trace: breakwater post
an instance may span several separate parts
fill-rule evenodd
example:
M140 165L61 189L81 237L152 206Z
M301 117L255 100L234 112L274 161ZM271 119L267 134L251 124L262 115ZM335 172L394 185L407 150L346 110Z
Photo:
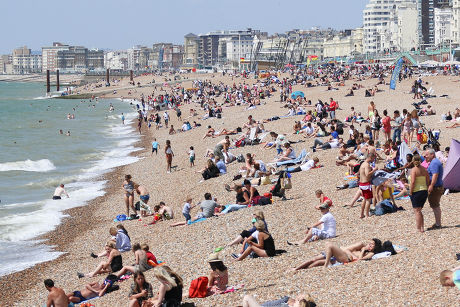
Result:
M60 91L60 82L59 69L57 69L56 74L56 90L59 91Z
M133 82L133 70L130 70L130 81Z
M50 91L50 71L48 70L46 70L46 92L49 93Z
M107 69L106 72L106 84L109 85L110 85L110 76L109 69Z

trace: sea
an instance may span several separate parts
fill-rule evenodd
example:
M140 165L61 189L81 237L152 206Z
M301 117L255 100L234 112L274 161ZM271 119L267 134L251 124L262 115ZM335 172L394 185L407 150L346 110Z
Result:
M0 82L0 276L23 270L36 264L57 258L61 254L36 237L52 230L67 216L62 212L67 209L86 205L90 200L103 195L107 182L101 179L101 175L116 167L136 162L138 158L130 154L141 149L134 146L139 139L139 135L132 127L131 123L137 117L131 101L116 99L83 100L50 98L46 97L44 83ZM62 182L70 197L59 200L51 200L55 189ZM68 114L74 115L74 119L68 119ZM59 97L61 93L50 93ZM122 112L126 123L122 123Z

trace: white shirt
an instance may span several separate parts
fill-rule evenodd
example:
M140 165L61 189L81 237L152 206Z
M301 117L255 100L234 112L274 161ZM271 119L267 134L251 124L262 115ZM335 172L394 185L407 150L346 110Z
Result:
M306 134L309 134L313 133L314 130L313 127L309 127L307 126L304 130Z
M335 139L329 143L332 149L333 148L337 148L339 147L339 143L338 139Z
M300 166L300 167L302 171L306 171L314 167L315 162L313 161L315 160L310 160L308 161Z
M323 222L323 229L321 229L329 234L329 236L334 237L336 236L336 221L332 214L329 212L328 212L321 217L320 221Z

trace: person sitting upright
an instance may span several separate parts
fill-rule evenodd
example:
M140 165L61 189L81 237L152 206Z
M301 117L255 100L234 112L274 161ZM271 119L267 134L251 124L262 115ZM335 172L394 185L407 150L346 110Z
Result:
M66 307L70 304L68 298L65 293L61 288L55 287L54 282L54 281L50 279L47 279L44 281L45 287L49 292L47 299L46 307Z
M310 227L308 227L306 232L307 236L302 240L297 242L292 243L288 241L287 243L290 245L296 245L305 244L305 243L323 239L334 238L336 235L336 221L332 214L329 211L329 205L325 202L319 206L319 210L321 211L322 215L321 219ZM317 228L322 225L322 229Z

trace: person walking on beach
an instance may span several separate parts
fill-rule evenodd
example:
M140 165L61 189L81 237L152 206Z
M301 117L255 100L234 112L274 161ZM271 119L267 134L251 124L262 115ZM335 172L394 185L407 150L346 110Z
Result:
M370 152L365 160L362 164L359 171L359 187L362 192L364 199L361 206L361 214L360 218L369 217L369 212L372 198L373 200L372 183L371 184L372 175L379 169L376 167L372 170L371 163L375 161L376 156L375 153Z
M431 148L426 151L424 155L427 162L430 163L427 170L430 178L430 182L428 188L428 201L432 209L435 216L435 224L428 228L428 230L441 229L441 215L440 200L444 192L443 183L443 166L440 160L436 158L436 154L435 150Z
M152 156L155 151L156 156L158 154L159 144L156 139L157 138L153 138L152 147Z
M171 144L170 140L166 140L165 152L167 165L167 173L171 173L171 169L172 159L174 155L173 150L172 152Z
M54 200L58 200L62 199L62 196L63 194L67 196L68 199L70 197L64 188L64 184L60 184L55 190L54 194L52 198Z
M409 191L410 198L415 215L416 221L416 227L419 232L424 233L424 220L422 212L422 209L427 199L428 195L427 187L430 183L430 179L429 175L427 171L421 164L421 159L419 155L414 155L413 160L414 167L412 167L410 174L410 193Z
M135 210L134 203L134 188L135 184L131 179L131 175L125 175L125 179L122 186L125 192L124 198L126 207L127 216L129 216L129 208L131 207L135 215L136 214L137 216L136 208Z
M169 116L169 115L166 110L163 115L165 123L166 128L168 128Z
M46 305L48 307L54 306L55 307L67 307L69 304L69 300L67 296L64 291L60 288L54 286L54 281L50 279L47 279L44 281L45 287L49 292Z
M190 146L189 155L190 167L192 167L196 164L194 164L195 158L195 154L194 147L192 146Z

